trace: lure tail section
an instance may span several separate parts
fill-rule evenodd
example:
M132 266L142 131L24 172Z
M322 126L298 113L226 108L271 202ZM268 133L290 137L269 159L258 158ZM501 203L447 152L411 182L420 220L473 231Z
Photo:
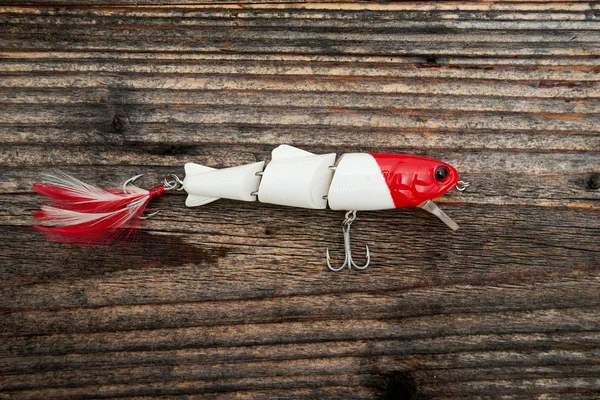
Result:
M193 163L186 163L184 167L186 176L184 183L187 178L188 183L188 187L192 186L191 181L193 176L205 175L212 171L216 171L217 169ZM187 190L188 196L185 203L186 207L192 207L201 206L217 200L220 198L218 197L211 197L194 194Z
M260 174L263 170L264 166L264 161L255 163L222 169L216 169L193 163L189 163L185 164L185 171L186 175L183 181L183 188L188 194L185 205L191 207L204 205L216 200L223 198L245 201L255 201L260 179Z

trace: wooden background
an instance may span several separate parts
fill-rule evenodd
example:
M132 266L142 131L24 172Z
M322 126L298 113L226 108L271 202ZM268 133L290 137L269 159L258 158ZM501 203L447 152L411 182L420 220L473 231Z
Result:
M600 397L600 4L594 2L333 4L216 4L175 6L142 6L150 1L99 1L96 7L63 7L69 0L32 0L0 9L0 398L124 398L293 399L430 399L488 398L589 399ZM359 262L363 243L370 244L374 261L367 271L332 273L325 268L325 247L330 246L339 263L342 252L341 212L307 210L223 200L195 209L184 208L184 194L164 196L151 204L162 213L145 223L137 241L102 247L71 247L47 242L30 227L32 214L41 201L30 187L47 168L56 167L93 183L121 182L137 173L146 173L140 185L149 188L190 161L219 168L270 159L270 150L283 142L315 152L403 152L439 158L453 164L472 185L464 194L453 191L438 202L463 228L454 234L435 217L416 209L360 213L352 232Z

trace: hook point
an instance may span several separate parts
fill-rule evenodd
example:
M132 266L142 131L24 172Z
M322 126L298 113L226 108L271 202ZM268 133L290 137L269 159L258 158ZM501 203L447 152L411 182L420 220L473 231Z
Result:
M146 220L155 216L161 212L161 210L157 210L157 211L139 217L140 220Z
M143 176L143 174L139 174L137 175L132 177L127 180L123 183L122 188L124 193L128 193L126 189L126 187L130 184L131 184L138 179Z

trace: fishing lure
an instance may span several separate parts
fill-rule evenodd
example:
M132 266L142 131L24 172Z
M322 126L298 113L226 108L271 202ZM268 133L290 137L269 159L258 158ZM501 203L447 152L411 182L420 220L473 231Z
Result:
M459 180L457 169L446 163L432 159L409 155L365 153L351 153L342 155L336 162L336 153L316 154L287 145L281 145L272 151L272 161L265 166L264 161L229 168L217 169L193 163L185 163L185 177L183 181L175 175L169 175L163 184L146 191L132 184L142 175L133 176L118 189L102 189L80 181L62 172L47 173L43 175L43 182L32 185L35 190L46 197L48 204L39 208L34 217L42 223L34 226L48 235L51 239L70 243L89 244L108 242L138 226L139 221L157 214L142 215L151 198L172 190L185 190L188 194L185 204L189 207L201 206L222 198L246 201L252 201L312 209L325 209L328 205L332 210L347 210L342 226L345 249L345 262L339 267L332 267L328 248L326 255L327 267L335 272L345 268L365 269L370 263L370 251L366 245L366 263L358 266L352 259L350 240L350 227L356 218L357 211L376 210L410 207L419 207L435 215L452 229L457 231L458 225L431 201L453 188L463 191L470 184Z

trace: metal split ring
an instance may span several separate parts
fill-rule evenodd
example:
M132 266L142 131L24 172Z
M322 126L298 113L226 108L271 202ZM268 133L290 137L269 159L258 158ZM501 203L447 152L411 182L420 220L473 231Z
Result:
M170 174L165 177L164 184L165 191L167 191L174 190L179 191L183 190L183 182L177 175L173 174Z

